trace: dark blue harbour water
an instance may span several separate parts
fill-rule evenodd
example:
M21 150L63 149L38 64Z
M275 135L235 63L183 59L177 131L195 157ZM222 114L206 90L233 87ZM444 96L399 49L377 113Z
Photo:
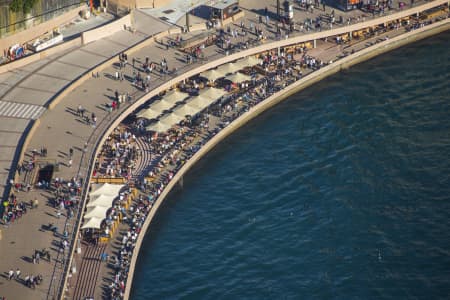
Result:
M139 258L131 299L438 299L450 299L450 31L438 36L400 49L354 67L299 93L252 122L223 143L200 163L184 182L184 189L173 194L160 212L147 236Z

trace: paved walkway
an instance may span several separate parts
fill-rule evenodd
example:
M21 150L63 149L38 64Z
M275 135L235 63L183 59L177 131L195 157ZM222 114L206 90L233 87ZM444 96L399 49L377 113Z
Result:
M129 93L137 97L144 93L135 89L127 80L115 81L109 75L116 71L116 66L111 66L105 70L100 78L92 78L77 88L60 102L52 111L47 110L39 117L40 125L34 134L27 151L45 146L48 150L47 159L61 162L61 169L54 176L67 179L78 176L83 177L86 173L86 160L80 167L84 145L88 142L87 155L91 152L94 144L111 120L118 112L110 114L105 110L105 104L109 103L116 89L121 93ZM0 241L0 272L6 272L11 268L20 268L23 274L43 274L44 278L43 284L32 290L26 287L19 281L7 281L4 274L0 279L0 296L5 296L9 299L47 299L47 294L54 295L59 284L63 254L58 257L57 246L61 239L42 229L42 225L52 222L58 227L58 232L62 233L64 228L70 233L73 225L72 221L66 222L65 218L57 219L55 209L46 203L53 195L41 190L34 190L30 192L18 192L18 201L27 201L38 197L40 203L39 208L31 210L9 228L1 227ZM126 31L122 31L105 39L68 52L59 54L14 72L4 74L0 79L0 107L10 102L45 107L55 94L62 90L75 78L93 66L106 59L115 56L129 46L142 40L148 36L159 31L167 25L155 21L155 26L147 26L152 21L146 20L141 27L137 21L137 30L145 34L134 35ZM32 115L23 118L2 116L5 112L0 112L0 140L5 141L0 148L0 166L6 178L9 169L14 166L14 157L24 132L33 120ZM132 55L142 62L147 55L153 61L158 62L165 56L170 68L177 66L182 71L196 67L195 63L187 67L180 57L180 53L172 49L168 51L162 45L152 45ZM39 249L52 246L52 262L42 262L38 265L30 263L30 258L34 249ZM78 105L82 105L90 113L95 113L99 123L95 129L73 113ZM165 82L167 78L158 74L152 74L151 89ZM68 151L71 146L75 149L72 167L68 167ZM215 48L207 49L207 55L217 57L224 55ZM132 75L133 69L128 65L125 69L125 74Z
M0 195L6 196L8 179L13 177L11 170L17 162L15 150L31 125L30 121L38 119L45 112L48 105L56 95L66 88L74 80L95 66L116 55L133 45L138 43L150 36L167 29L168 25L153 18L143 17L135 24L140 34L136 34L123 30L105 38L81 47L75 47L13 71L0 74L0 138L7 143L1 143L0 148L2 155L0 162ZM148 21L152 22L152 26L148 26ZM9 119L19 120L15 122Z

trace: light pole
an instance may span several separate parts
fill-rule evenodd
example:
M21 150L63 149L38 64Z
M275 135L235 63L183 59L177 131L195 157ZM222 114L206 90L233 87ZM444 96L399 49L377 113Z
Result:
M277 0L277 14L278 20L277 21L281 20L280 19L280 0Z

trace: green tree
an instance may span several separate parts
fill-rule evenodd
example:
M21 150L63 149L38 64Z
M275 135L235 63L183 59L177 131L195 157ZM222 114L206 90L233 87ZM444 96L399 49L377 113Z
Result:
M28 14L37 2L39 0L24 0L23 12L26 14Z
M10 10L17 13L18 12L22 11L23 9L23 1L21 0L13 0L9 5Z
M20 12L21 10L24 14L28 14L36 3L37 3L38 0L13 0L10 4L9 6L11 11L16 12Z

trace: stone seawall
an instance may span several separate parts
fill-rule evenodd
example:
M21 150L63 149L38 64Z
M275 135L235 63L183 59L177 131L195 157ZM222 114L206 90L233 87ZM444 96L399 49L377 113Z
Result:
M402 46L428 37L445 31L450 30L450 18L444 20L379 43L348 56L316 71L271 96L245 113L222 130L210 140L191 158L186 163L175 175L158 198L146 219L136 243L131 262L125 290L125 299L129 299L134 272L140 248L143 242L146 232L158 210L170 192L176 185L179 180L202 158L217 145L234 132L254 118L275 105L301 90L325 78L342 70L369 59Z

